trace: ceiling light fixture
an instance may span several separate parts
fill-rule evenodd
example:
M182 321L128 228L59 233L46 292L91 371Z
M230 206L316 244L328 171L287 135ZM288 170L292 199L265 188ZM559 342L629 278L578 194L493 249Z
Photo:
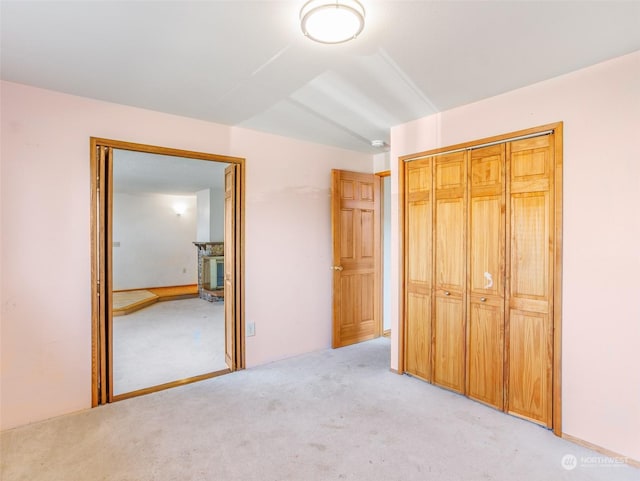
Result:
M301 28L305 36L320 43L331 44L343 43L356 38L364 28L365 9L358 0L342 0L338 1L320 0L310 0L304 4L300 12Z

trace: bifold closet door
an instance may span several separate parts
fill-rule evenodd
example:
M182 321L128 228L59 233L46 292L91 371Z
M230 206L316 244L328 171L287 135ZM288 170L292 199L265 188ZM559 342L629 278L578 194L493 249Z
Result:
M469 209L468 250L469 254L468 277L467 360L467 396L502 410L504 405L503 399L504 387L504 316L505 202L504 176L505 144L471 150L469 165Z
M435 157L434 179L435 189L434 250L433 329L432 337L433 341L433 382L458 392L463 392L465 387L465 320L466 302L465 298L466 284L466 186L466 159L467 155L464 151Z
M553 198L554 140L553 134L507 143L509 190L509 216L508 293L508 340L507 347L508 385L507 412L552 427L552 387L553 341L552 319L553 307L553 267L554 237Z
M405 371L428 381L431 380L431 322L432 254L432 158L412 162L407 165L405 175L406 197L405 211L406 219L405 225L406 257L405 267L406 277L405 317L406 321L405 336Z

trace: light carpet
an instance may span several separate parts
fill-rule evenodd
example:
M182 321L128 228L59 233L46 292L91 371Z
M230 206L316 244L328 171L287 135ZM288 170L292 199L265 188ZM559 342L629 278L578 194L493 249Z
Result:
M625 465L614 467L577 466L574 470L565 470L560 463L564 455L575 455L578 461L600 455L557 437L545 429L418 380L389 372L389 340L383 338L341 349L321 351L235 373L15 429L2 434L2 481L78 480L141 481L197 480L244 481L291 481L338 480L387 481L525 480L638 481L640 471Z
M199 298L186 299L160 302L130 314L113 318L113 370L114 394L119 394L226 369L224 350L224 303L207 301Z

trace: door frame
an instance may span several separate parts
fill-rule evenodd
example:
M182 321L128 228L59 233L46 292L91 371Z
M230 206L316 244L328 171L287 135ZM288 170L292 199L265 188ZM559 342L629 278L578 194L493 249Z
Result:
M385 170L374 173L379 178L380 188L380 259L380 270L379 274L380 278L380 332L382 337L390 337L391 333L391 329L385 331L384 326L384 313L385 309L384 304L384 274L391 275L391 272L385 272L384 265L385 241L384 243L384 198L385 194L384 179L386 177L391 177L391 170Z
M481 145L507 142L519 137L532 136L548 131L554 131L554 241L553 249L554 265L553 314L552 318L553 340L552 391L552 429L555 435L562 437L561 366L562 328L562 239L563 211L562 207L563 191L563 122L556 122L527 129L462 143L398 157L398 211L399 217L398 230L400 254L399 271L399 293L398 332L397 339L398 345L397 372L402 375L405 371L405 344L406 326L405 311L406 285L405 281L406 259L406 215L404 206L406 201L405 166L407 161L433 155L476 147Z
M230 372L228 369L200 375L114 396L113 397L110 372L112 349L110 335L112 318L111 311L111 278L110 251L111 247L110 230L105 228L111 221L113 195L108 181L109 173L100 171L104 169L104 158L102 152L118 149L207 161L219 162L238 165L238 177L236 198L235 219L237 233L235 259L235 271L238 281L236 282L234 331L235 357L236 370L245 368L245 342L244 338L245 326L245 294L244 264L245 236L245 159L242 158L94 137L90 137L90 175L91 209L90 213L91 263L91 406L95 407L99 405L206 379Z

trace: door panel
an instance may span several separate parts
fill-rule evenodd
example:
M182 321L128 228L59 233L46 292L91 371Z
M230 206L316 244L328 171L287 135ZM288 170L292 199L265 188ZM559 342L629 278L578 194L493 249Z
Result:
M225 362L230 370L235 370L236 367L235 338L236 301L235 296L236 291L235 258L236 230L235 214L236 210L236 202L237 164L231 164L225 170L225 215L224 244L224 293L225 297L224 301L225 317Z
M471 151L470 165L469 242L469 290L467 354L467 395L502 410L504 405L504 317L505 235L505 200L504 177L505 145L495 145Z
M551 386L551 339L548 327L548 316L544 314L525 313L517 310L510 310L510 352L508 361L509 365L509 412L541 423L546 424L551 413L551 398L549 394Z
M430 365L431 347L432 338L431 333L431 309L430 302L431 298L429 294L409 293L408 295L406 311L407 330L405 351L406 357L405 364L405 368L407 372L427 380L431 379Z
M431 321L432 269L432 158L413 162L406 167L406 176L407 194L405 207L406 219L405 243L406 255L405 274L407 294L405 301L405 316L406 320L405 339L405 371L428 381L431 380Z
M431 288L431 238L432 234L431 215L431 201L413 201L407 207L407 216L409 224L407 234L407 248L408 252L411 256L411 261L407 266L409 283L426 288Z
M518 194L512 195L511 206L511 267L512 271L511 280L511 296L516 297L526 297L536 299L545 299L548 293L549 233L549 196L548 192L538 192L529 194Z
M466 185L466 168L465 170L466 157L464 152L443 155L438 157L436 161L436 190L441 192L455 189L457 193L459 189L464 189Z
M458 392L464 392L464 305L462 299L454 299L435 296L435 317L433 338L434 342L433 346L434 366L433 379L435 383L449 388Z
M463 291L465 282L465 259L464 236L465 212L464 199L457 199L436 200L436 272L435 276L436 286L445 289Z
M372 210L366 210L362 209L360 213L361 218L360 225L361 232L359 237L360 243L360 253L361 259L373 260L375 252L375 247L377 244L374 239L376 226L376 217L375 219L376 212Z
M468 354L468 382L467 393L470 397L491 405L499 409L503 409L503 389L504 379L503 374L504 352L504 301L500 298L492 304L487 300L483 301L471 295L469 314Z
M433 382L459 392L464 392L465 388L466 291L466 227L467 222L466 189L466 169L467 155L465 151L436 157L434 161L435 177L434 268L433 304L432 361Z
M333 170L332 175L332 207L331 211L333 243L333 347L337 348L380 336L380 192L379 183L375 175Z
M553 162L553 134L514 142L508 144L510 168L510 226L509 243L508 321L507 354L508 373L507 386L507 411L547 426L552 427L552 406L553 332L551 320L553 316L553 197L553 178L551 174Z
M504 288L503 280L504 274L504 212L503 208L504 202L502 196L493 196L489 197L472 197L470 207L470 288L472 292L488 295L502 296Z
M354 213L353 209L342 209L340 213L340 220L341 224L340 233L341 234L340 241L340 250L342 259L355 259L355 245L353 237L354 232L353 231L352 226L354 222Z

